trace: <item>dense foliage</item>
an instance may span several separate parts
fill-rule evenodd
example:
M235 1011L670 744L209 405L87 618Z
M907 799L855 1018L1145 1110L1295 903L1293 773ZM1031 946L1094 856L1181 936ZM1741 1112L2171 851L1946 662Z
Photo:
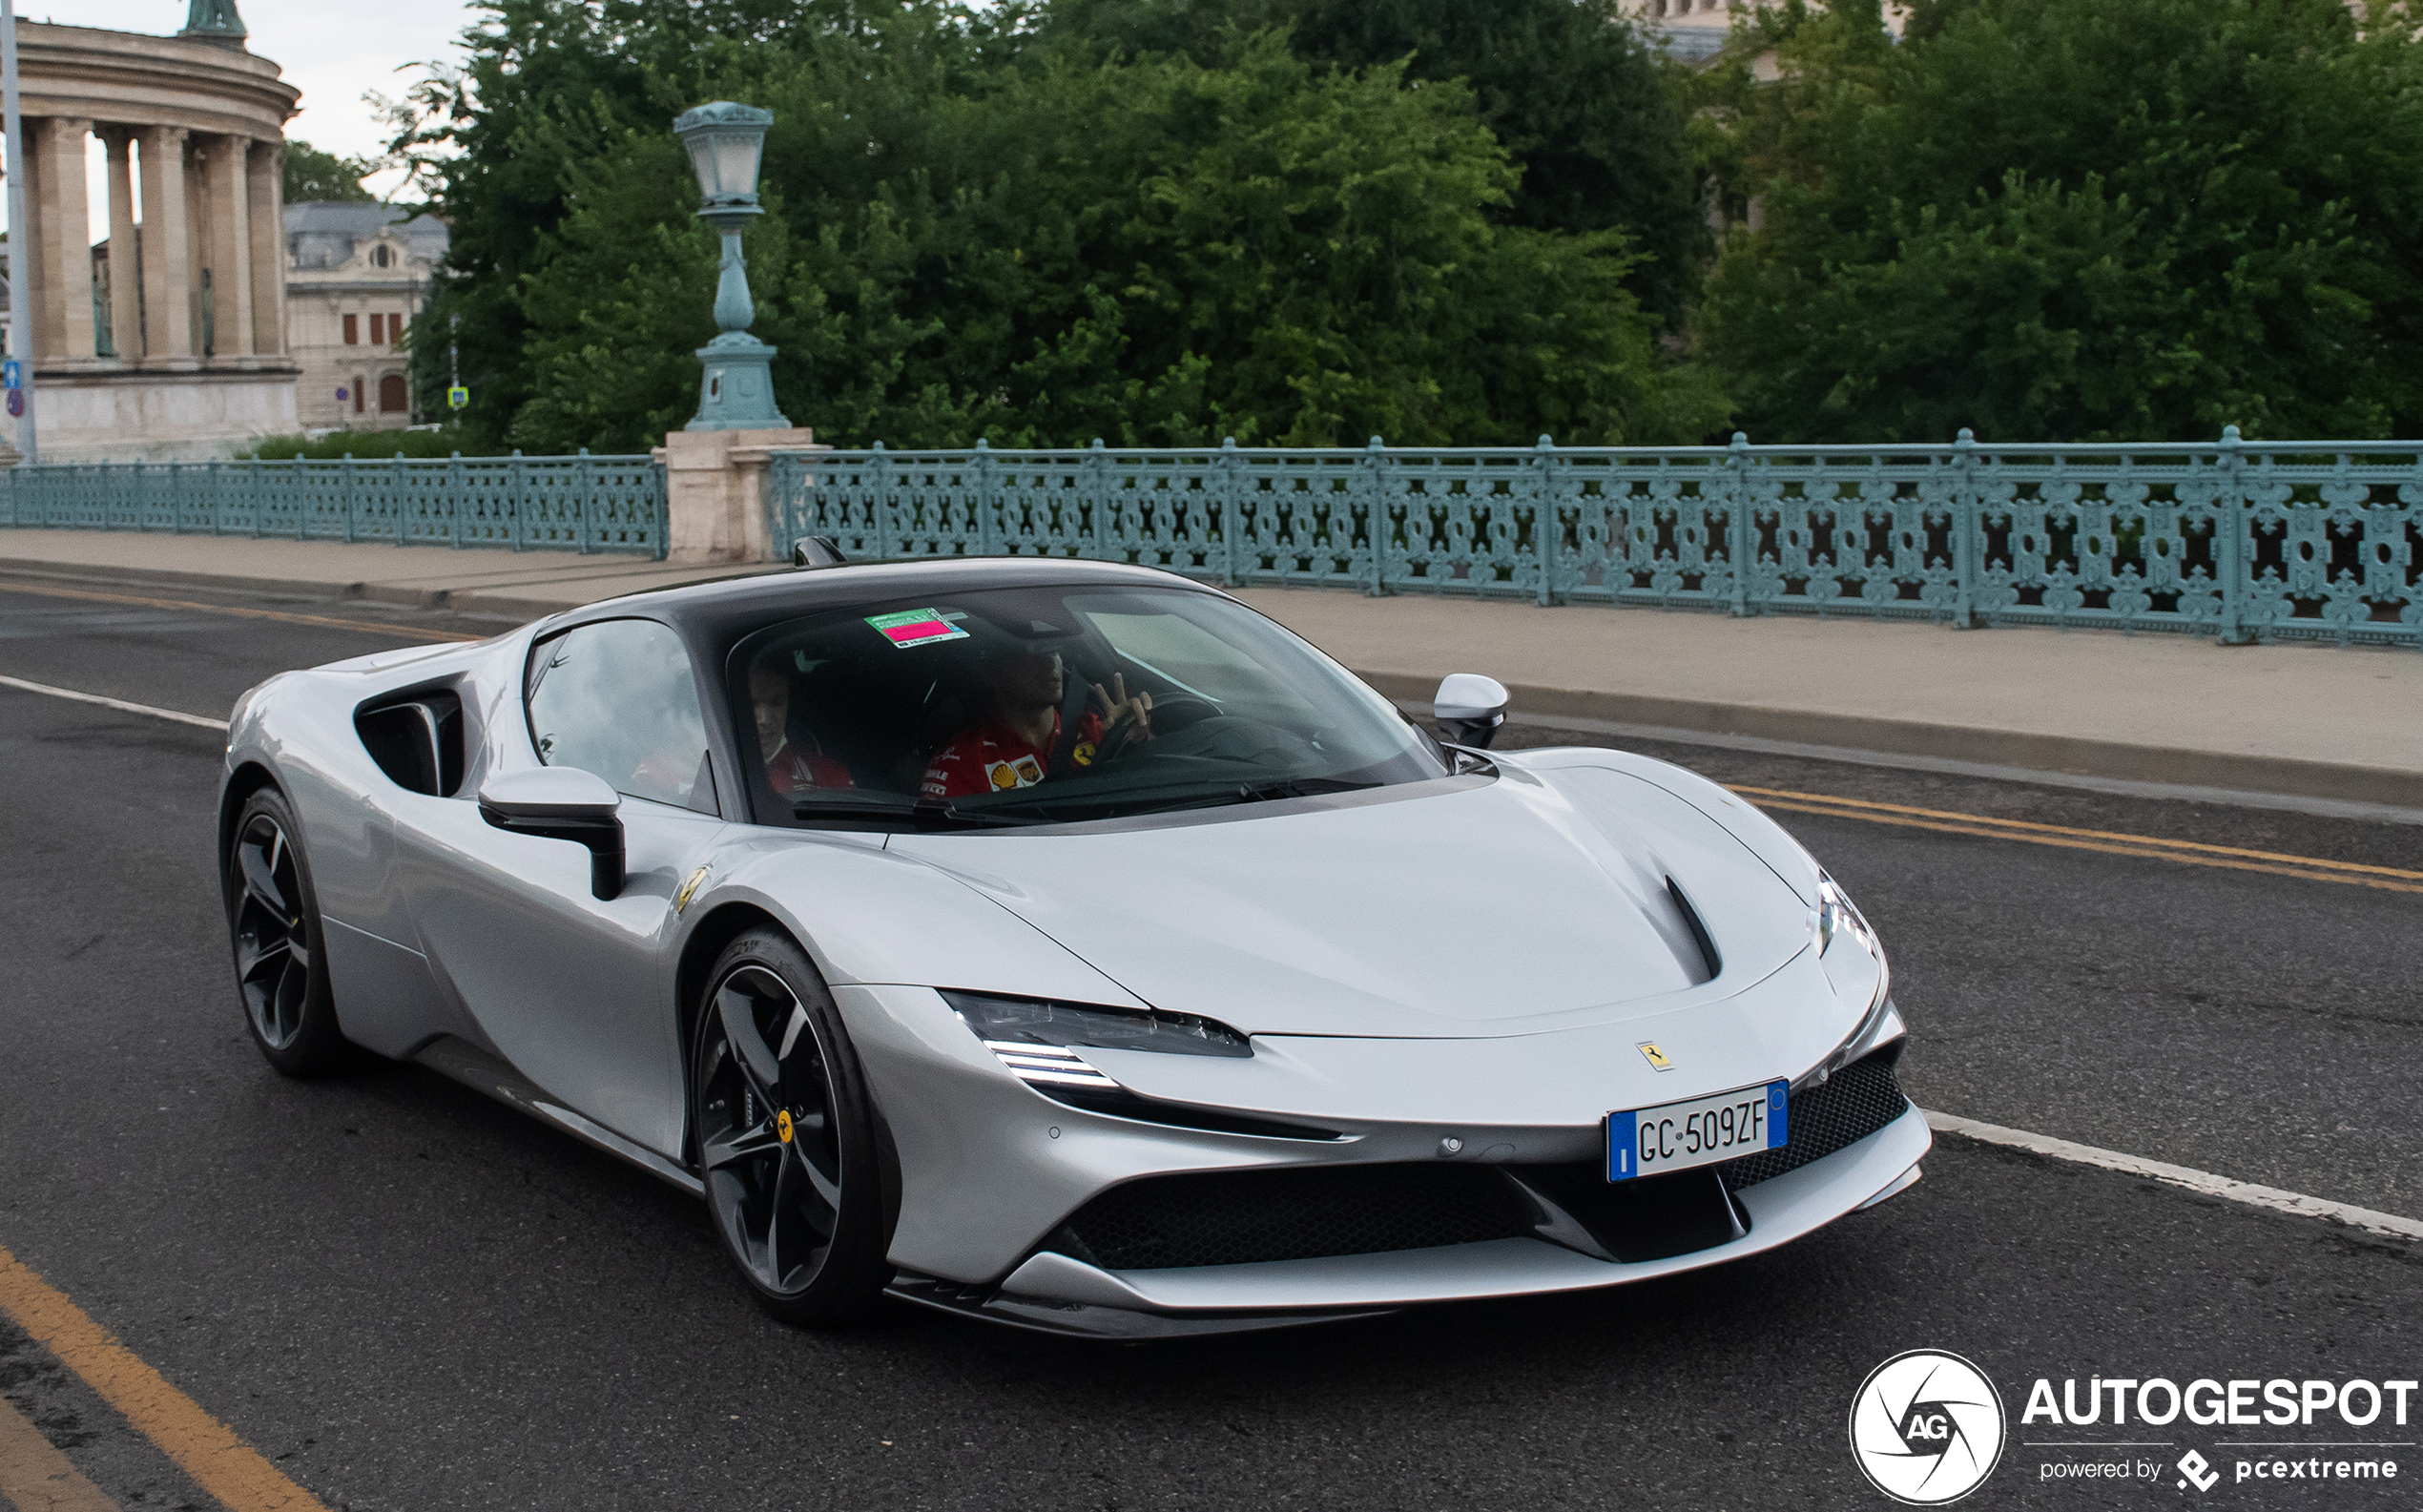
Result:
M1698 321L1701 348L1718 366L1759 440L1944 439L1961 425L1998 439L2206 439L2233 422L2252 435L2365 437L2423 430L2423 73L2410 18L2381 3L2362 28L2340 0L1919 0L1903 42L1886 40L1873 0L1839 0L1828 14L1794 6L1736 45L1736 62L1701 81L1700 150L1740 205L1756 197L1760 229L1735 233L1713 273ZM1782 79L1755 85L1747 59L1771 47Z
M1538 229L1583 232L1624 228L1645 256L1628 281L1654 312L1679 322L1707 249L1706 224L1697 210L1681 114L1652 51L1621 16L1614 0L1056 0L1044 14L1045 38L1085 42L1099 55L1169 52L1212 65L1233 29L1284 28L1291 52L1309 61L1351 70L1402 62L1407 82L1464 80L1475 92L1483 122L1505 149L1521 178L1491 218Z
M380 167L375 161L347 157L317 149L306 141L295 139L285 142L282 174L282 193L285 203L312 200L369 201L375 197L360 181Z
M857 8L842 0L740 0L671 9L623 0L498 0L462 77L424 86L428 120L413 142L455 227L449 278L413 336L425 391L445 372L435 348L450 321L477 430L534 450L640 446L695 408L698 347L712 333L714 238L692 217L696 191L668 121L683 106L719 96L772 109L763 187L769 213L746 238L758 337L777 345L777 392L789 416L837 442L1050 444L1357 443L1375 433L1407 443L1694 439L1723 417L1702 389L1667 372L1633 280L1648 256L1626 228L1537 226L1516 211L1522 175L1462 83L1410 77L1401 59L1345 69L1300 55L1284 28L1226 26L1182 49L1129 51L1010 8L974 15L922 4ZM1665 88L1645 65L1633 85Z
M1271 443L1694 442L1744 426L1759 441L1853 440L2208 438L2232 422L2257 436L2423 433L2423 77L2414 0L1912 0L1905 35L1889 36L1878 0L1788 0L1744 23L1713 69L1663 61L1601 0L487 0L461 72L425 81L399 143L454 229L447 274L410 340L421 404L437 413L456 344L471 446L632 450L693 413L717 255L669 120L684 107L724 96L775 112L748 267L785 412L841 445Z
M242 454L265 460L316 460L411 458L445 458L461 451L468 455L482 454L451 425L428 429L363 431L336 430L314 438L301 434L266 437Z

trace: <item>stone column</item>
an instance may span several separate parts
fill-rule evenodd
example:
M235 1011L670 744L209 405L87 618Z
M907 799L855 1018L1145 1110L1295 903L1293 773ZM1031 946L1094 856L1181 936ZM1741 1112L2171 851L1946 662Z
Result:
M42 162L37 177L43 201L40 252L35 265L41 292L37 303L44 330L37 346L46 359L91 362L95 354L89 207L86 181L86 140L93 122L76 118L48 118L41 123L39 153Z
M138 242L134 212L131 151L134 133L126 127L103 129L108 159L109 188L109 259L111 290L111 336L120 361L131 364L142 357L142 302Z
M188 129L185 165L187 245L189 249L188 275L191 302L191 348L197 357L209 357L213 343L206 310L216 292L214 280L205 278L212 260L212 204L208 190L208 158L203 144L204 135Z
M147 362L176 367L196 366L192 313L193 294L184 161L186 128L163 126L144 128L138 135L144 211L142 269L145 310L145 351Z
M282 143L253 142L246 157L247 217L251 239L249 260L251 283L252 350L261 356L282 356L285 352L285 240L282 228Z
M254 241L248 222L250 200L247 168L249 138L233 135L214 137L209 147L208 173L212 239L210 257L216 310L216 355L243 366L254 366L254 281L250 264Z
M28 115L22 119L23 142L22 162L17 166L23 171L22 206L27 223L22 236L11 230L9 253L12 269L16 259L23 257L28 299L28 351L18 354L30 363L38 359L53 357L59 350L49 330L45 305L51 295L47 281L50 260L44 251L48 243L41 203L42 174L39 167L41 120Z

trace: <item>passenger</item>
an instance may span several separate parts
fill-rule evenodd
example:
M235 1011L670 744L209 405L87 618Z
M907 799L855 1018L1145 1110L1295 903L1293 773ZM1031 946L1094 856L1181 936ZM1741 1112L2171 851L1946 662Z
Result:
M756 727L768 780L776 795L788 798L806 789L850 788L856 785L848 769L813 743L805 751L791 742L789 721L791 678L778 662L759 664L749 675Z
M1060 752L1066 673L1058 653L1022 650L994 655L983 664L993 705L984 716L959 732L932 757L922 778L922 797L932 801L1032 786L1053 775L1055 757L1066 756L1061 772L1091 765L1109 734L1127 726L1127 741L1150 739L1150 694L1140 690L1131 697L1124 687L1124 674L1115 677L1111 690L1093 684L1090 709L1082 715L1066 753Z

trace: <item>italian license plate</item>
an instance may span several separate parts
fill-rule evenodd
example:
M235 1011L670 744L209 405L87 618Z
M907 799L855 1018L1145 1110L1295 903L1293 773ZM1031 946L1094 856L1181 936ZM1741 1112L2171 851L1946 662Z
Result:
M1780 1080L1724 1093L1646 1108L1610 1112L1606 1117L1608 1180L1616 1182L1711 1164L1787 1145L1789 1082Z

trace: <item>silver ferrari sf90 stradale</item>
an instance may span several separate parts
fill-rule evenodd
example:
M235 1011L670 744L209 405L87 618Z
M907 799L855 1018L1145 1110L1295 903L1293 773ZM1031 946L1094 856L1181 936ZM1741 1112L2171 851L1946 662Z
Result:
M1598 748L1488 753L1505 691L1461 673L1441 686L1438 738L1298 637L1217 590L1147 568L1025 558L824 567L612 599L482 642L372 655L271 678L232 717L219 832L235 963L250 1030L279 1071L323 1074L369 1053L429 1065L704 1197L724 1249L767 1309L800 1324L840 1324L891 1297L1056 1333L1133 1339L1338 1318L1437 1301L1598 1288L1730 1259L1784 1243L1911 1185L1931 1136L1895 1080L1904 1032L1876 935L1808 853L1747 802L1676 766Z

